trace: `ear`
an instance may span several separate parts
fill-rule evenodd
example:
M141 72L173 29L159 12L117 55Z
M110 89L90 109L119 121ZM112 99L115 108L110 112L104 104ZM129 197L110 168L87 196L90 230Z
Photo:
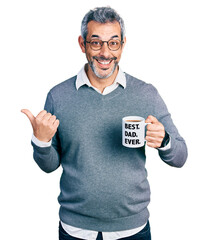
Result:
M79 36L78 41L78 42L83 53L87 52L85 50L84 38L83 40L82 36Z
M126 42L126 37L124 37L123 41L122 50L125 46Z

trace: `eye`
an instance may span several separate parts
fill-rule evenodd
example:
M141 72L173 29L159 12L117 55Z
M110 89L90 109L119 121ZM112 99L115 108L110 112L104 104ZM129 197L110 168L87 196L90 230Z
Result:
M92 40L91 43L92 46L100 46L101 45L101 41L97 40Z
M120 44L118 40L111 40L109 43L110 46L115 47L119 45Z

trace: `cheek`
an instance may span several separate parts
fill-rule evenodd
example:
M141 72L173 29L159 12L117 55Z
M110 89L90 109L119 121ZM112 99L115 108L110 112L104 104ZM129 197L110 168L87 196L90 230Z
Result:
M88 61L92 61L91 55L87 53L86 52L86 57Z
M86 58L89 60L93 60L92 57L96 54L92 54L87 48L86 50Z
M118 53L113 53L113 56L117 58L116 62L119 62L121 58L121 52L116 52Z

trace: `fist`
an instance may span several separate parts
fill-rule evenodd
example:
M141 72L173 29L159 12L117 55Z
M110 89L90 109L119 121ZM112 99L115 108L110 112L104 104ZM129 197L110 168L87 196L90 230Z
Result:
M31 123L33 129L33 133L36 138L41 141L45 142L49 142L55 134L59 125L59 121L60 120L56 119L56 116L49 113L45 110L41 111L35 118L34 115L27 109L22 109L21 112L25 114L27 116Z
M165 129L162 123L161 123L154 117L150 115L146 120L145 122L148 123L153 123L148 125L147 126L147 130L146 137L147 145L153 148L158 148L160 147L165 136Z

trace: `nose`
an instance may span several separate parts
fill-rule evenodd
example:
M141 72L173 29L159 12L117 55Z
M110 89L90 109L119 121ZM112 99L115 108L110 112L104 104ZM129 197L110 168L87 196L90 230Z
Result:
M100 55L104 56L106 58L110 57L110 52L107 42L103 42L102 48L100 50Z

